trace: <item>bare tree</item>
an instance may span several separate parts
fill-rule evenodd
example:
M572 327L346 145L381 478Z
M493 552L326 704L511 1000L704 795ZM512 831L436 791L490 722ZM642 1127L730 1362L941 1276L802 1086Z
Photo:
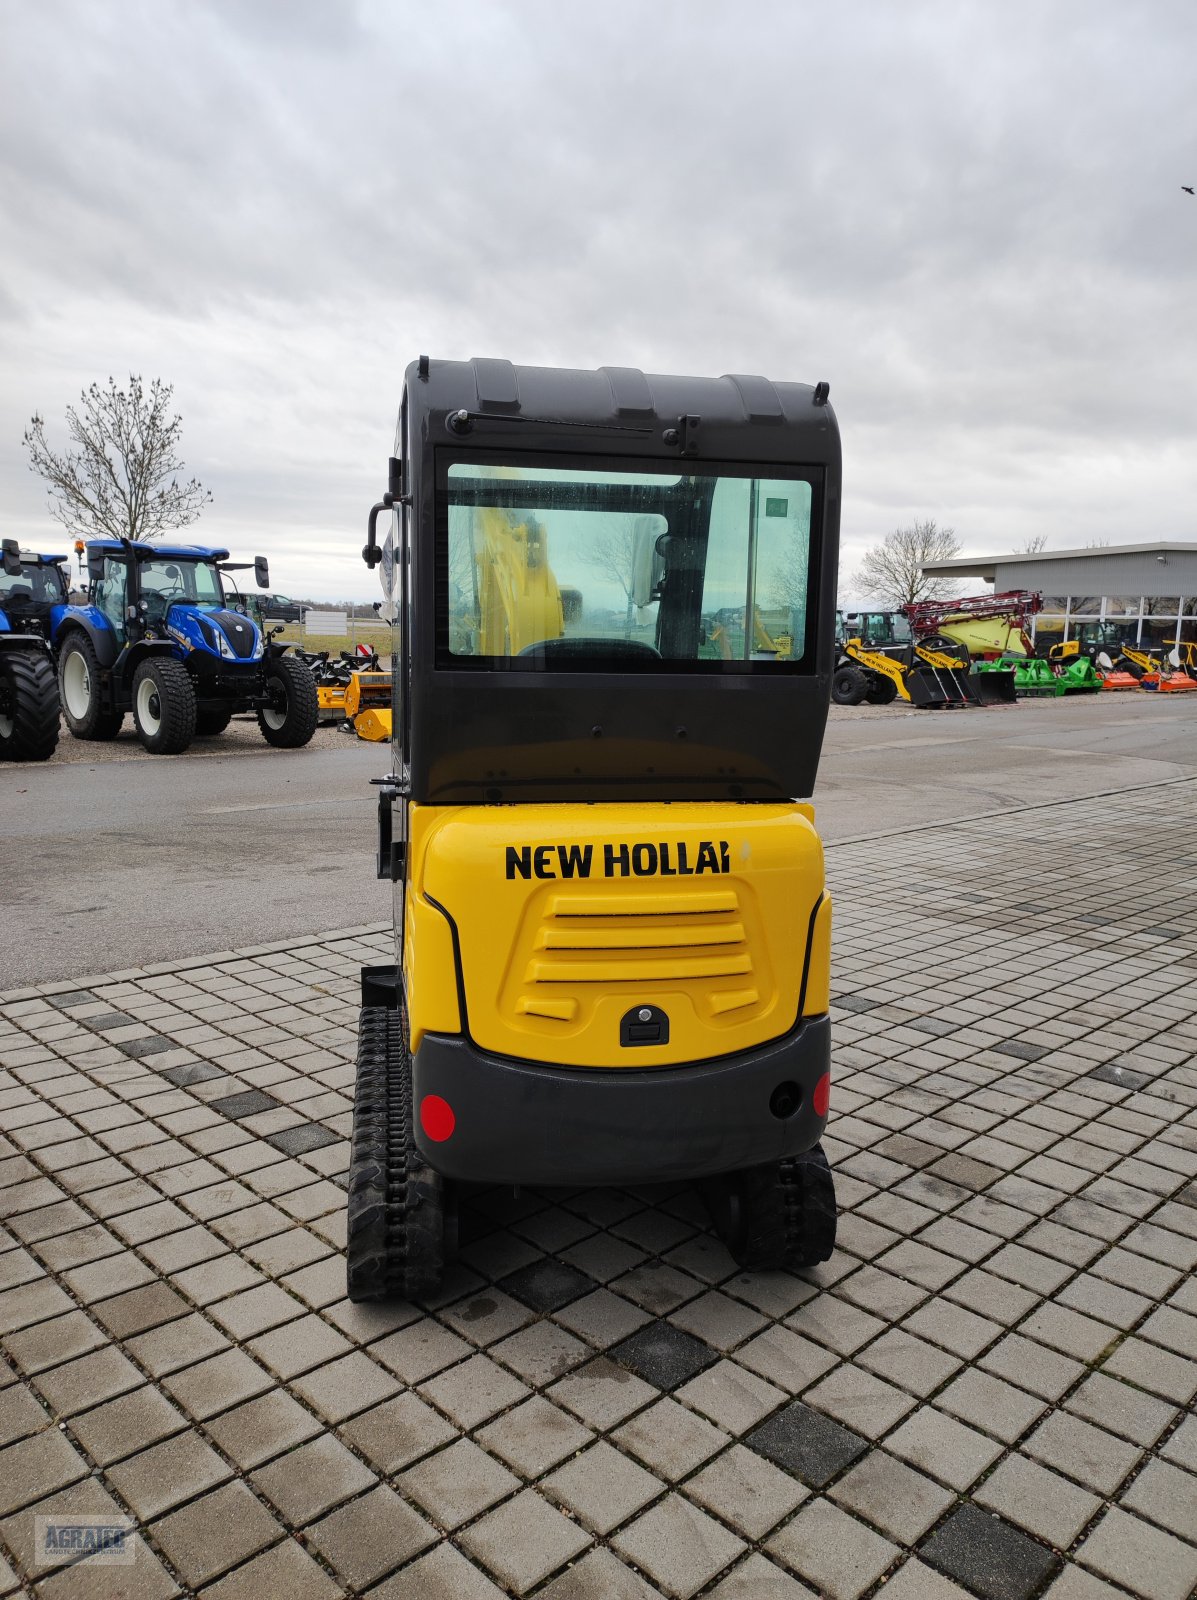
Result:
M1014 547L1015 551L1021 553L1038 553L1046 548L1048 535L1044 534L1037 534L1029 537L1020 545Z
M852 583L861 593L878 598L896 607L920 600L946 596L957 586L955 580L926 576L922 569L928 563L950 559L960 551L960 544L952 528L940 528L934 520L925 520L890 532L880 544L867 551Z
M147 390L139 376L130 375L128 390L119 389L111 376L104 387L94 382L81 396L79 408L67 407L68 432L73 447L60 454L47 443L44 418L36 414L22 437L30 457L30 468L48 481L50 514L74 535L119 537L141 540L193 523L213 496L196 479L180 482L183 463L177 456L182 424L180 416L169 414L174 388L155 378Z

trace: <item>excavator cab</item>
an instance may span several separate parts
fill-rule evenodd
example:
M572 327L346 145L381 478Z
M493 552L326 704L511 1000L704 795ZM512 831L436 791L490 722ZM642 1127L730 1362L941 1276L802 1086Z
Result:
M819 1142L828 1113L830 904L811 804L833 668L841 445L826 388L740 376L708 379L650 376L628 368L573 371L422 359L408 368L386 496L371 510L365 561L379 565L394 615L393 771L380 781L378 874L396 885L395 962L364 969L348 1216L348 1290L354 1300L425 1294L437 1281L452 1245L455 1198L463 1186L696 1182L721 1235L744 1267L802 1267L828 1258L835 1240L835 1191ZM379 546L377 519L390 513L390 536Z

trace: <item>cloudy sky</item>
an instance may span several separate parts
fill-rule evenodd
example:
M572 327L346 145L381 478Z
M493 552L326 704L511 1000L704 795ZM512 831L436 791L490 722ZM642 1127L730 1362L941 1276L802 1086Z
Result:
M966 552L1005 550L1045 533L1050 548L1158 536L1197 540L1197 200L1180 189L1197 181L1197 9L1190 0L991 0L980 2L611 0L592 6L552 0L187 0L0 0L0 527L37 547L62 547L20 442L34 409L64 443L64 409L92 379L137 372L173 383L187 465L215 494L196 535L270 557L275 588L319 597L376 597L377 581L358 561L367 507L382 491L404 364L415 356L503 355L519 362L829 380L845 443L844 571L888 530L923 516L954 526Z

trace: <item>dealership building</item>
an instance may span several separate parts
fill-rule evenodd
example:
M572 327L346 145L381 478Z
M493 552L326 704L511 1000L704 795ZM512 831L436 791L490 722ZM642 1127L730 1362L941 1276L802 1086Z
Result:
M1197 638L1197 543L1160 542L1056 551L1018 552L929 563L921 569L927 576L954 580L981 579L993 585L996 593L1025 589L1042 595L1042 607L1028 626L1040 647L1071 638L1106 638L1149 649Z

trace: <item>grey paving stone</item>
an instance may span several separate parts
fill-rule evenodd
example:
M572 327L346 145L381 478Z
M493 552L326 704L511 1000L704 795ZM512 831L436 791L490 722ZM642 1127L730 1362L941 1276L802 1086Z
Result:
M1181 1424L1163 1443L1160 1448L1163 1455L1183 1466L1191 1472L1197 1473L1197 1416L1189 1415Z
M1028 1454L1104 1496L1111 1496L1141 1456L1139 1448L1065 1412L1053 1412L1041 1423L1021 1447Z
M672 1482L686 1475L729 1443L728 1435L668 1397L664 1397L620 1428L611 1436L621 1449L628 1449L661 1476Z
M1197 1476L1166 1461L1150 1460L1120 1499L1123 1507L1191 1541L1197 1536Z
M570 1410L584 1422L601 1431L605 1431L647 1404L660 1393L657 1389L605 1357L599 1357L562 1378L547 1391L548 1398Z
M86 1476L90 1469L82 1456L57 1429L50 1429L0 1450L0 1515L6 1515Z
M799 1477L813 1488L821 1488L868 1449L866 1441L858 1434L830 1420L799 1401L794 1401L747 1436L744 1442L749 1448Z
M443 1542L370 1591L370 1600L503 1600L503 1592L470 1561L449 1543Z
M667 1322L658 1320L649 1323L627 1338L611 1347L607 1353L610 1360L664 1391L673 1390L718 1360L718 1352L704 1341Z
M963 1365L961 1358L938 1348L901 1327L895 1327L867 1346L854 1357L857 1364L877 1373L923 1399L937 1389ZM744 1352L739 1352L739 1359L744 1359Z
M347 1503L307 1529L306 1539L352 1590L359 1591L438 1541L437 1530L409 1506L388 1486L381 1484L364 1495Z
M836 1600L853 1600L876 1582L899 1554L897 1546L860 1523L827 1500L818 1497L808 1502L786 1526L768 1542L767 1549L807 1580L820 1592Z
M252 1485L273 1503L288 1522L297 1527L309 1522L343 1501L375 1485L374 1475L331 1435L322 1435L250 1474Z
M338 1600L345 1592L295 1541L285 1541L258 1556L203 1591L203 1600L265 1600L269 1597L285 1596L287 1600Z
M588 1529L600 1535L606 1535L666 1489L665 1483L633 1462L605 1441L599 1441L552 1472L539 1485L540 1491L552 1501L573 1512Z
M446 1448L430 1455L398 1476L394 1482L407 1498L417 1503L445 1529L453 1530L520 1488L520 1480L470 1440L460 1438Z
M473 1352L470 1344L432 1318L424 1317L388 1335L370 1346L370 1354L409 1385L417 1384Z
M1164 1350L1133 1335L1120 1343L1104 1363L1104 1370L1108 1373L1125 1379L1179 1405L1189 1404L1197 1393L1197 1363Z
M320 1422L284 1390L276 1389L207 1421L206 1431L222 1451L243 1471L249 1470L316 1436L321 1430Z
M970 1368L953 1380L936 1398L936 1406L977 1428L992 1434L1006 1443L1011 1443L1023 1434L1044 1412L1046 1404L1040 1399L976 1368Z
M155 1540L185 1582L197 1588L275 1541L284 1531L243 1482L237 1481L217 1489L153 1523L150 1530Z
M1197 1548L1131 1515L1116 1506L1107 1511L1076 1552L1077 1561L1149 1600L1185 1600L1197 1583Z
M592 1541L590 1536L530 1488L471 1525L459 1537L459 1544L500 1580L521 1595L581 1553Z
M177 1436L107 1468L105 1475L116 1491L144 1523L175 1506L232 1477L232 1470L196 1431L192 1430Z
M530 1394L527 1386L485 1355L477 1354L466 1361L441 1372L420 1386L420 1393L444 1412L463 1430L471 1430L503 1410L512 1407Z
M736 1361L792 1395L799 1394L837 1364L838 1358L824 1347L784 1326L775 1325L755 1337L736 1352Z
M1176 1407L1103 1372L1095 1372L1065 1400L1066 1409L1107 1430L1144 1447L1152 1445L1176 1417Z
M659 1600L660 1591L651 1587L608 1549L594 1549L589 1551L539 1593L538 1600Z
M1046 1348L1018 1333L1008 1335L982 1356L979 1363L982 1368L1051 1402L1055 1401L1083 1375L1085 1368L1081 1362Z
M70 1430L93 1459L102 1466L139 1451L188 1426L187 1419L152 1386L146 1385L123 1396L73 1418Z
M271 1377L241 1350L232 1349L162 1378L161 1386L192 1416L201 1422L272 1387Z
M948 1518L922 1546L920 1553L925 1562L958 1581L985 1600L1029 1600L1059 1565L1059 1557L1007 1522L967 1502Z
M976 1502L1060 1549L1067 1549L1100 1508L1101 1499L1016 1452L1009 1457L973 1492Z
M699 1411L733 1435L742 1434L787 1400L786 1393L733 1361L725 1359L708 1368L676 1391L678 1398L691 1408Z
M541 1320L489 1346L489 1353L534 1387L541 1387L564 1375L593 1355L591 1348L573 1335L550 1321Z
M456 1430L415 1394L404 1392L342 1424L339 1431L342 1437L363 1455L380 1473L387 1475L395 1473L454 1438ZM319 1431L319 1425L300 1407L296 1406L311 1426L313 1432Z
M210 1109L220 1112L223 1116L237 1120L264 1112L280 1109L282 1102L259 1090L246 1090L208 1102Z
M961 1493L1003 1452L1000 1444L931 1406L924 1406L908 1418L886 1441L886 1448L929 1475Z
M789 1473L781 1470L753 1451L738 1444L725 1451L684 1484L686 1495L720 1518L742 1536L752 1541L760 1540L807 1497L809 1491Z
M589 1275L559 1261L546 1257L531 1263L500 1280L498 1287L537 1313L549 1314L592 1292L599 1285Z
M911 1545L917 1542L955 1500L955 1494L882 1450L873 1450L856 1464L827 1491L830 1497L866 1519L902 1545Z
M743 1542L704 1512L673 1493L653 1507L612 1540L613 1548L628 1558L669 1596L687 1600L746 1550Z
M300 1156L330 1145L340 1143L340 1137L325 1126L312 1122L305 1122L266 1136L268 1144L290 1156Z
M893 1427L917 1405L915 1399L871 1373L850 1363L845 1363L804 1393L805 1403L826 1413L868 1439L877 1439Z
M971 1600L969 1592L912 1556L887 1581L884 1592L887 1600Z

